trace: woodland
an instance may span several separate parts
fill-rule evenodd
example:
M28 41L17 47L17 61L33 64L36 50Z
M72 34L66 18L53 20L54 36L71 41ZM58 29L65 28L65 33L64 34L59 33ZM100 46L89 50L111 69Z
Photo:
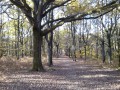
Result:
M82 89L89 90L98 90L97 88L104 90L108 89L111 90L119 90L120 88L120 54L120 0L0 0L0 79L0 90L84 90ZM94 86L86 85L92 81L86 81L85 87L78 87L68 82L65 87L61 84L57 82L53 83L54 79L55 81L58 75L61 79L64 75L66 77L65 82L72 79L78 81L79 78L82 83L82 78L86 79L81 75L85 76L81 70L85 71L85 74L91 75L90 78L94 74L89 71L94 71L98 69L99 66L99 69L94 76L98 74L111 79L106 79L106 83L104 80L100 79L102 84L99 84L99 79L97 83L91 84ZM39 87L29 84L31 83L37 85L37 81L40 78L45 79L45 82L39 81ZM13 74L17 76L17 72L23 74L19 74L21 78L16 78L15 80L12 80ZM22 85L24 81L20 81L20 79L25 77L22 76L26 75L27 81L26 79L26 84ZM7 82L7 79L12 81L9 84L3 84ZM50 79L52 84L48 84L48 76ZM13 83L19 81L20 85L16 84L12 85ZM35 83L31 79L38 78ZM108 82L108 88L107 85L101 86ZM74 74L78 76L76 80ZM37 75L34 77L28 75L32 75ZM92 79L94 83L97 80ZM117 85L112 86L114 82ZM97 84L98 87L95 87L94 84ZM54 74L55 78L52 77L52 74ZM69 88L70 85L74 87ZM99 74L99 70L102 72ZM76 85L82 85L81 83ZM29 86L23 86L27 84ZM29 80L31 82L28 84ZM112 80L116 80L113 82ZM45 84L47 85L45 88ZM58 88L60 84L60 88ZM67 75L70 74L71 76ZM93 65L99 65L97 66ZM86 68L86 70L83 69Z

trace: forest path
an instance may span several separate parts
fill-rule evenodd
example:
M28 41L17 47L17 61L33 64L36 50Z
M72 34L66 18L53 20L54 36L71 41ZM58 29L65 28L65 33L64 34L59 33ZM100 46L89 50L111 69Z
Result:
M7 76L7 80L3 82L0 82L0 90L120 90L120 72L115 70L99 68L101 67L98 65L85 64L83 60L79 60L76 62L72 61L70 58L66 57L61 57L63 58L54 58L53 63L54 61L54 66L46 72L30 72L26 70L22 70L15 72L11 73Z

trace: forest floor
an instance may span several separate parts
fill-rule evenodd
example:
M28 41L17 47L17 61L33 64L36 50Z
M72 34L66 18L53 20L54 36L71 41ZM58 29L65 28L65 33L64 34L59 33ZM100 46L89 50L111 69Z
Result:
M45 65L46 71L47 72L35 72L29 71L32 64L31 59L29 61L27 57L25 59L28 61L20 60L16 62L16 60L12 60L10 63L11 59L8 61L9 58L1 59L0 64L0 90L120 90L120 71L114 69L106 68L102 68L97 62L93 62L89 61L89 60L85 62L84 60L77 60L77 62L72 61L70 58L63 56L65 57L58 58L54 58L53 63L54 61L54 66L50 68L49 68L46 66ZM7 61L4 60L7 59ZM3 65L7 64L6 65L6 66Z

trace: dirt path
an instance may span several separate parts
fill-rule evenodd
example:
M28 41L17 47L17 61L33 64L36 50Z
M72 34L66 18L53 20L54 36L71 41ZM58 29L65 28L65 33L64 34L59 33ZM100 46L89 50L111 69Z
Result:
M61 58L57 59L55 57L54 62L54 67L46 72L30 72L26 70L22 70L17 72L10 73L7 77L7 80L3 82L0 82L0 90L120 90L120 72L115 70L106 69L102 69L97 65L90 65L86 64L81 60L74 62L70 59L66 57Z

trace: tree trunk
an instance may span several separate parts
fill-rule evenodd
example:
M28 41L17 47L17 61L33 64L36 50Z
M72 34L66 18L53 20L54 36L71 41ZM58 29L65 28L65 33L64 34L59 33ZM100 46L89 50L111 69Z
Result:
M120 66L120 51L118 56L119 64L119 68Z
M119 66L120 68L120 41L119 43L120 39L120 38L117 39L118 51L117 49L118 54ZM120 31L118 31L118 36L120 36Z
M48 66L52 66L53 64L52 60L53 52L53 31L52 33L51 31L50 36L49 38L47 34L46 39L46 40L48 44L48 53L47 51L48 55Z
M22 32L21 36L22 34L21 40L20 40L22 48L21 53L22 59L24 56L24 49L23 51L24 47L23 44L24 46L24 39L23 41L24 37L23 39L23 33L22 33L23 32L23 28L22 27L22 31L21 34Z
M52 53L53 55L52 50L52 42L51 39L49 43L48 41L48 66L52 66L53 65L52 58Z
M80 58L82 58L82 52L81 48L79 48Z
M119 66L120 68L120 42L118 42L118 54Z
M57 53L57 58L59 58L59 44L56 45Z
M82 28L80 26L79 38L79 48L80 58L82 58L82 52L81 48L82 38ZM81 25L81 24L80 23L80 25Z
M33 41L32 40L33 36L31 35L33 34L30 30L30 40L31 38L30 45L30 56L33 56L33 51L32 53L33 47ZM25 53L25 50L24 51Z
M20 57L19 53L20 55L20 42L19 44L20 38L20 12L18 8L18 14L17 27L17 31L18 29L17 34L17 59L21 58Z
M91 45L90 50L90 55L91 59L93 56L92 51L93 53L93 47Z
M102 41L102 52L101 50L102 56L102 60L104 64L105 62L105 50L104 41Z
M51 46L48 46L48 66L52 66L53 65L52 58L52 51Z
M53 52L53 30L50 34L50 38L48 34L46 39L48 44L48 66L52 66L53 64L52 60ZM53 9L50 13L49 11L49 16L47 17L46 15L46 21L50 19L53 20ZM52 27L53 25L52 21L49 25L48 23L48 28Z
M98 39L97 37L96 46L96 57L98 60L99 55L98 54Z
M73 47L74 45L74 50L72 50L72 55L73 61L76 61L76 47L75 49L76 45L76 36L75 38L76 30L74 24L74 22L71 22L71 30L72 42Z
M85 57L84 57L86 61L86 54L87 56L86 51L86 44L84 47L84 48Z
M41 57L42 59L41 55L41 51L42 39L43 38L40 33L39 30L40 29L37 29L34 25L33 28L33 69L32 67L33 71L44 71L44 68L43 67Z
M51 63L49 63L51 67L53 64L52 58L53 54L53 32L51 32L50 41L50 57L49 55L50 61L49 62Z
M108 46L108 62L111 63L112 57L111 44L111 35L109 30L107 33Z
M68 48L68 53L69 59L71 56L71 52L70 54L71 51L69 46Z

